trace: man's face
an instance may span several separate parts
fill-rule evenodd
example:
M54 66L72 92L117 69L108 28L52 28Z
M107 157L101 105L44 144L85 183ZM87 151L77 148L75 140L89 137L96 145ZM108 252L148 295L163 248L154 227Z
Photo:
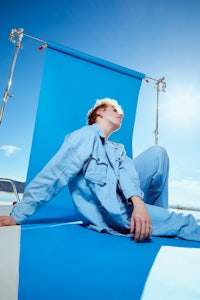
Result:
M116 129L120 128L120 127L122 123L122 119L124 115L122 111L119 112L116 108L112 106L108 106L103 110L102 115L104 120L113 127L113 130L118 130Z

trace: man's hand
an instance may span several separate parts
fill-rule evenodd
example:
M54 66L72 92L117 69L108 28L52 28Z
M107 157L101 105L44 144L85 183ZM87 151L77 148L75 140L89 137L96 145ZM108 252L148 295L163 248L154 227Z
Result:
M10 216L0 216L0 226L10 226L17 225L17 222Z
M130 233L134 233L134 240L139 242L148 239L150 239L152 232L152 223L149 215L145 205L143 201L140 197L136 196L131 197L134 207L131 217L130 229Z

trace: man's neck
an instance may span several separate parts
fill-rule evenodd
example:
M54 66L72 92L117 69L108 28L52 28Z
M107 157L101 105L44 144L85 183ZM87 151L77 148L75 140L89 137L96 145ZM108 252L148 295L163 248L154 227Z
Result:
M112 130L109 130L108 126L106 126L108 125L100 121L96 121L95 124L99 126L104 134L107 140L109 136L112 132Z

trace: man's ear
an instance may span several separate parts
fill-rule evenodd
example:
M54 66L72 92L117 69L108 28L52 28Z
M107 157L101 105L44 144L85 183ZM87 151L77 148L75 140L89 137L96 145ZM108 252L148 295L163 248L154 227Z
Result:
M103 116L103 109L101 108L97 110L96 115L98 117L102 118Z

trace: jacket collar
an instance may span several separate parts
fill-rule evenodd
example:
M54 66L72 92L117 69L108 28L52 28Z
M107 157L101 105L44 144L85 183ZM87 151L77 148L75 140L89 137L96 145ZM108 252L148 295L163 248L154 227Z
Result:
M99 125L95 124L90 125L96 130L100 137L105 139L106 138L105 135L101 129Z

